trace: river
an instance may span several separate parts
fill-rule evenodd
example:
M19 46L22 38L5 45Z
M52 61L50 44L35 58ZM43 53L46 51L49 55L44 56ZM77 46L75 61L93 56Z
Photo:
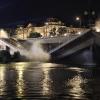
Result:
M16 100L14 99L23 100L100 100L100 68L98 67L91 67L93 66L85 67L80 66L82 67L69 66L61 64L48 63L32 62L19 62L21 63L2 64L0 64L0 100Z

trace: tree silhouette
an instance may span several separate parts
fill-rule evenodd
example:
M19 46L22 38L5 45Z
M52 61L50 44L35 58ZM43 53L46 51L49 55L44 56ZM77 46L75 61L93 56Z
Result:
M64 35L67 31L65 27L61 27L56 31L60 34L58 35Z
M37 32L36 32L32 33L31 32L28 38L35 38L43 36L39 33Z

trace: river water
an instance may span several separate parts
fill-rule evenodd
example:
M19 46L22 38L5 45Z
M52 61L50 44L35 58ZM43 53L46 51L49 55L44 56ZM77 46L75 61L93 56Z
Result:
M98 67L91 67L93 66L85 67L80 67L70 66L58 64L48 63L30 62L31 63L19 62L21 63L2 64L0 64L0 100L13 100L17 99L20 100L100 100L100 68Z

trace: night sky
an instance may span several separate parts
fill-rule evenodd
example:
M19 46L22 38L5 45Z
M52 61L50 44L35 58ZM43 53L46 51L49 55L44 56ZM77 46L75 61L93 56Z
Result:
M7 26L15 24L22 23L26 21L26 22L28 21L32 21L34 22L39 21L48 17L56 17L66 22L66 23L72 21L75 16L80 15L82 16L85 10L95 10L98 15L99 13L100 8L99 1L99 0L98 1L96 0L92 1L94 0L0 0L0 26L5 26L3 25Z

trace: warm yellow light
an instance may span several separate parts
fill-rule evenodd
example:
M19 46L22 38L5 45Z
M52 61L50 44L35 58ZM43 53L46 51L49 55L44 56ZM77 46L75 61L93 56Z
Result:
M96 21L94 29L97 31L95 32L100 32L100 19Z
M42 66L43 74L44 72L44 77L42 85L43 87L42 91L43 95L48 95L52 94L51 86L52 80L51 80L49 75L50 69L51 66L52 68L52 64L50 63L46 63L41 65Z
M8 34L4 29L0 29L0 38L8 38Z
M76 20L79 21L80 19L80 17L76 17Z
M16 63L14 66L15 70L16 68L17 74L18 74L16 87L17 87L17 96L20 97L24 96L24 88L25 86L23 77L24 75L24 71L26 70L27 66L27 64L25 63Z
M64 35L65 36L67 36L66 32Z
M95 30L98 32L100 32L100 29Z
M0 66L0 95L4 95L5 87L5 67L4 66Z
M100 32L100 28L96 28L96 32Z
M80 32L76 33L80 35L82 33Z

